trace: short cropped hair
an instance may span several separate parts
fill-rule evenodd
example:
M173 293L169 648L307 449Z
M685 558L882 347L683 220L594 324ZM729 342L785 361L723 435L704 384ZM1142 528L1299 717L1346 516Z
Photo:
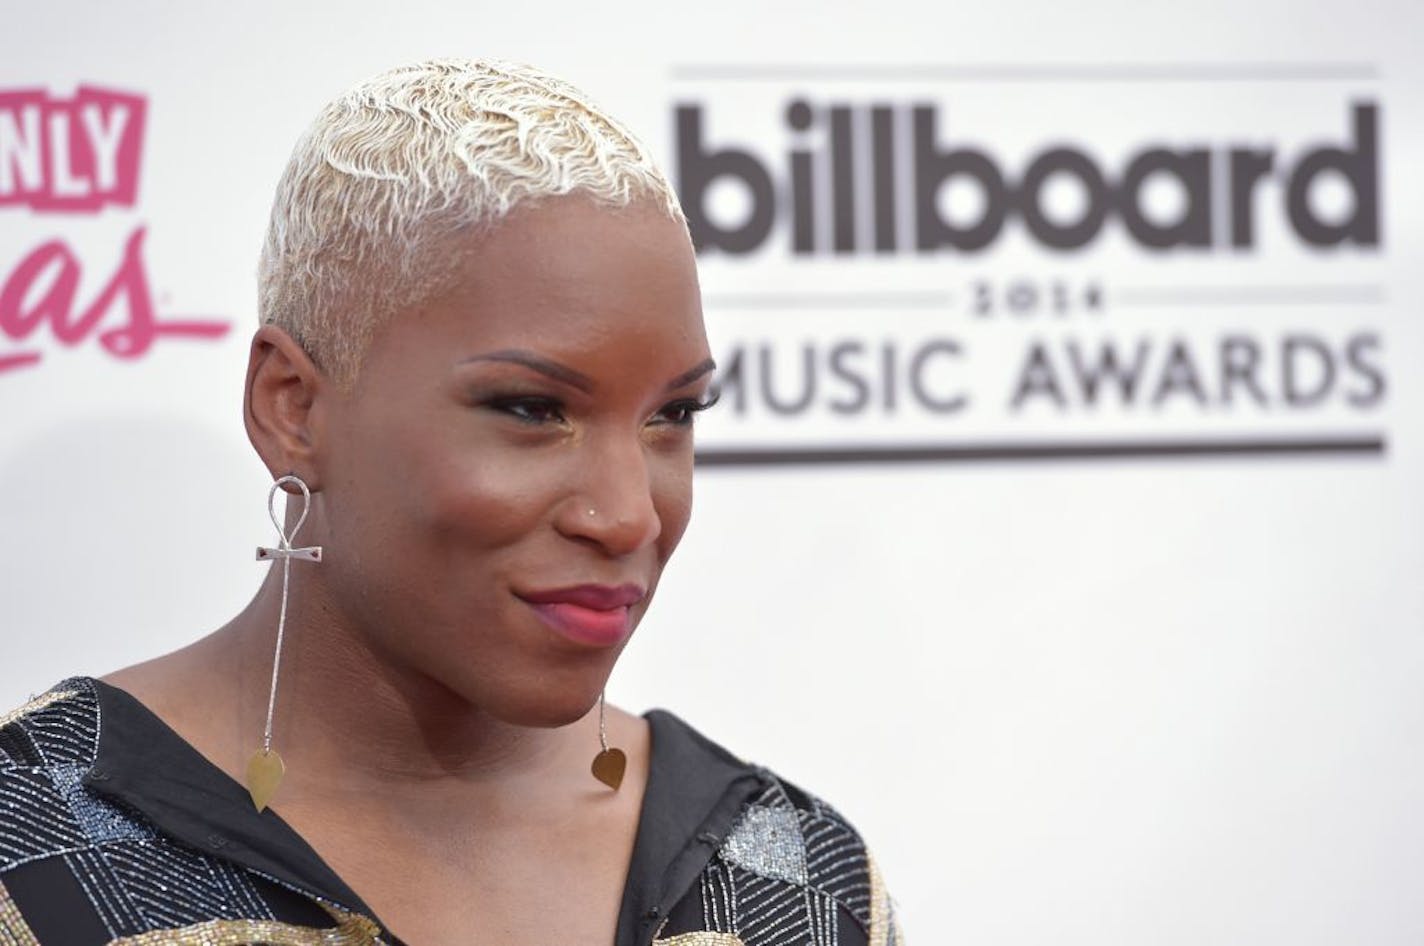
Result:
M577 89L531 67L490 60L438 59L396 68L361 82L327 106L298 142L278 185L258 272L260 319L286 330L339 387L349 391L373 335L394 313L426 296L449 276L453 265L432 250L433 241L457 231L476 233L506 217L520 202L576 193L617 208L649 198L686 225L674 190L637 138Z

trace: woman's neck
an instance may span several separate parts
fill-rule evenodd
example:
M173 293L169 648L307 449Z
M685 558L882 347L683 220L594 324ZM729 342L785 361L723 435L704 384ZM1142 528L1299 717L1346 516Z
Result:
M597 711L567 726L554 728L519 726L496 719L438 682L373 651L316 589L290 599L274 709L272 746L287 764L282 795L397 791L409 803L426 793L433 801L441 796L515 792L541 795L567 788L584 789L591 779L586 768L598 746ZM280 569L275 566L249 605L224 627L184 649L105 677L141 700L218 766L240 781L248 757L262 745L271 681L281 587ZM609 728L623 730L641 725L638 719L610 710Z

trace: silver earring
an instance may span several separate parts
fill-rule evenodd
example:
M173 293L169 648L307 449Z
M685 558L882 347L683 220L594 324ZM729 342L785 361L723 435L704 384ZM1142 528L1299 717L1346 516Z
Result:
M604 695L601 691L599 699L599 736L601 751L595 756L591 768L592 773L598 780L616 791L620 786L626 770L627 761L625 753L621 749L609 747L606 730Z
M293 559L319 563L322 559L322 547L293 548L293 543L309 512L311 497L309 488L300 477L290 474L276 480L271 487L268 498L269 516L279 535L279 542L276 548L258 547L256 557L258 561L282 560L282 591L269 698L262 747L252 755L247 764L247 787L258 812L264 810L277 789L285 772L285 765L280 755L272 749L272 728L289 592L290 566ZM288 482L296 485L302 496L303 505L296 523L288 535L277 514L275 502L277 492Z

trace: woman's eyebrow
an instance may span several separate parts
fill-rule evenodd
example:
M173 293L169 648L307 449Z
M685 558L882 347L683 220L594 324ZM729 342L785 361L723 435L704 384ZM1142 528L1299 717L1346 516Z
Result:
M716 365L714 359L708 358L691 369L673 379L667 386L666 390L671 391L687 385L715 369Z
M504 349L461 358L458 364L480 361L492 361L518 364L590 394L594 382L586 375L560 363L527 350L517 349ZM670 391L686 386L706 374L715 370L715 360L708 358L671 380L665 388Z
M518 364L529 368L587 393L591 392L594 384L589 377L571 368L526 350L506 349L462 358L459 363L465 363L479 361L494 361Z

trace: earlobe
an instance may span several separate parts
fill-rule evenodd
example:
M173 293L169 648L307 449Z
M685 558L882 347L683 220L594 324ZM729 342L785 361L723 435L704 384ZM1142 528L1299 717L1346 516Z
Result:
M254 335L250 347L244 394L244 423L251 443L274 478L296 471L314 492L321 488L321 478L317 456L320 437L320 413L317 408L326 385L324 375L304 350L284 329L264 324Z

